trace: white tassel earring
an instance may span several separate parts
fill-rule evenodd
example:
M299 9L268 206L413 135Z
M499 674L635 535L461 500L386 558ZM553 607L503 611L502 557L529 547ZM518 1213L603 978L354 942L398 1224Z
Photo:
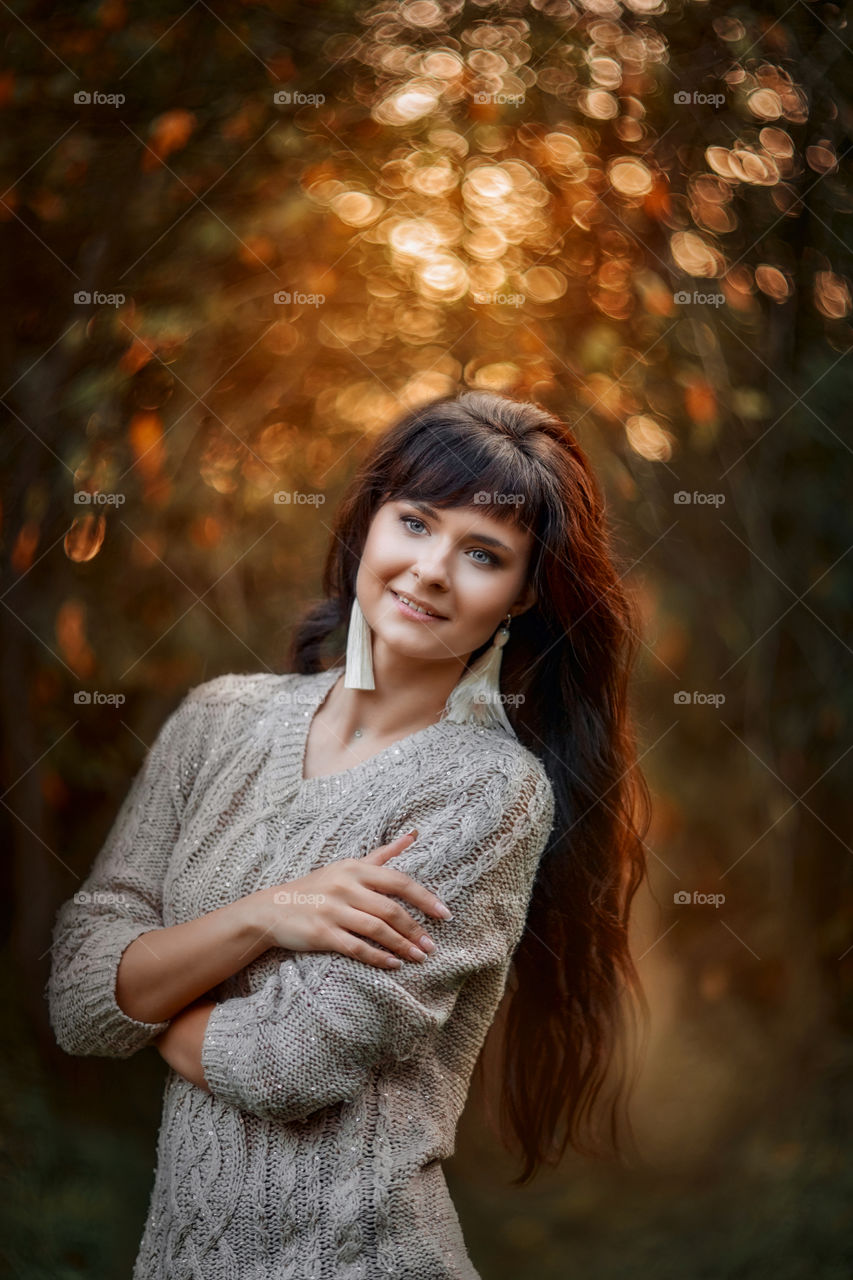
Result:
M356 596L353 601L347 639L346 665L344 684L344 688L373 690L375 687L372 654L372 634Z
M442 719L455 723L466 723L488 727L502 727L517 739L515 732L505 713L501 698L499 681L503 648L510 637L509 624L511 616L508 612L505 621L497 631L489 649L483 653L459 681L450 693Z

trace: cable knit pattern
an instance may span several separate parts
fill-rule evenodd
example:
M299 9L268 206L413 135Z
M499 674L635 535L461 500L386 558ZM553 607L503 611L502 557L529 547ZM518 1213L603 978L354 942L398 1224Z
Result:
M66 1052L126 1058L151 1042L169 1023L141 1023L123 1013L114 996L121 952L143 932L193 919L265 886L284 884L340 857L362 856L416 825L419 836L392 864L437 893L454 915L442 921L404 904L437 942L429 958L386 971L336 953L299 953L273 947L210 993L217 1001L204 1036L202 1063L210 1094L169 1069L164 1096L153 1189L133 1280L476 1280L440 1163L451 1155L473 1068L505 988L511 957L521 937L536 870L554 821L554 794L540 759L502 729L437 722L340 773L305 779L302 773L310 720L342 671L335 667L315 675L225 675L194 688L166 722L133 783L86 882L57 915L47 999L56 1040Z

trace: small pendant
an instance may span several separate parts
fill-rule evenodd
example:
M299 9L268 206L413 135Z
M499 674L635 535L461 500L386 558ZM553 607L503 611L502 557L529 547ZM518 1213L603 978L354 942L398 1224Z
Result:
M363 729L356 729L353 736L357 738L361 737L363 733Z

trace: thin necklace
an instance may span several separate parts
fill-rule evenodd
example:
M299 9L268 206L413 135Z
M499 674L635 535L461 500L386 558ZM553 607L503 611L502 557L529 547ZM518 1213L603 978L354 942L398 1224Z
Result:
M365 731L363 727L354 730L352 736L354 738L361 738ZM445 707L442 708L436 720L430 723L437 723L441 718L444 713Z
M362 738L365 732L364 727L359 727L354 730L351 737L358 739ZM447 703L445 703L438 715L437 719L440 720L444 712ZM432 722L437 724L437 720Z

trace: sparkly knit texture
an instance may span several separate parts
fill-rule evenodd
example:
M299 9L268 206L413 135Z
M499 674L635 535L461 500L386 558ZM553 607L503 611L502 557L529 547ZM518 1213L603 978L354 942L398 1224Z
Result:
M199 917L262 887L284 884L336 859L363 855L416 826L419 837L390 863L439 895L454 915L443 921L403 903L437 943L428 959L386 971L334 952L301 953L274 946L210 992L217 1002L205 1034L201 1061L211 1094L168 1069L150 1203L133 1280L478 1280L439 1162L450 1156L474 1065L505 988L511 956L521 937L536 869L554 821L554 794L540 759L502 729L436 722L338 774L302 778L310 721L343 669L314 674L228 674L195 687L169 717L135 779L83 887L57 913L47 1000L56 1040L67 1053L125 1058L151 1043L168 1024L139 1022L122 1012L115 999L116 973L122 952L139 934Z

